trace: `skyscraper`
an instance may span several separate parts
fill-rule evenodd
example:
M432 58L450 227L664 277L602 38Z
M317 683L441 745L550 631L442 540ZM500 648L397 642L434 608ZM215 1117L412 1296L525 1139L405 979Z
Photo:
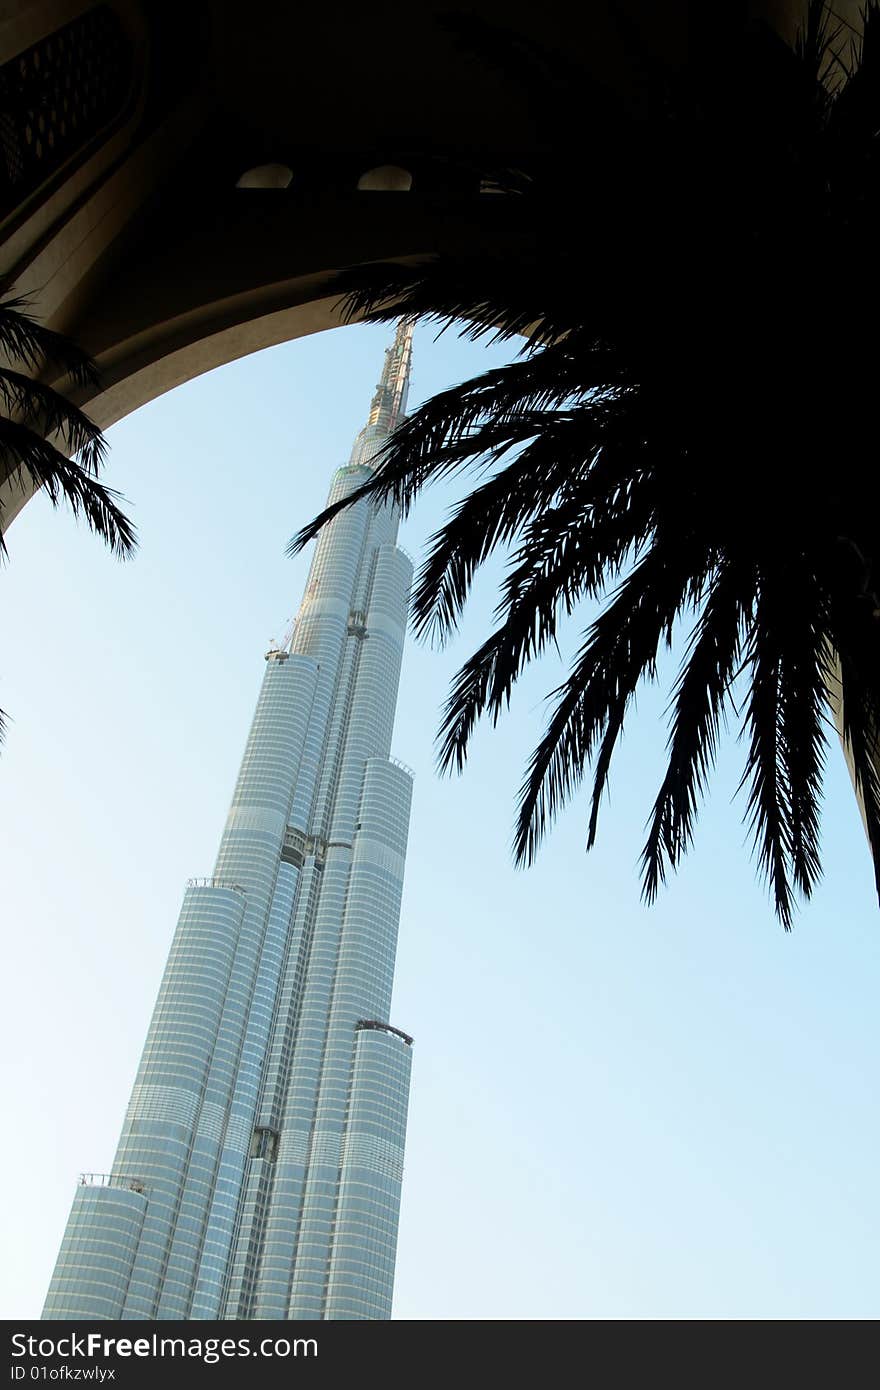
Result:
M334 518L318 539L302 604L289 637L267 653L265 674L212 878L189 881L111 1174L82 1175L42 1315L47 1318L118 1319L381 1319L390 1317L405 1134L412 1039L388 1023L411 798L411 773L389 755L413 567L396 542L396 509L361 501ZM331 486L330 501L348 494L371 475L371 458L405 412L411 355L412 327L402 324L387 355L368 421Z

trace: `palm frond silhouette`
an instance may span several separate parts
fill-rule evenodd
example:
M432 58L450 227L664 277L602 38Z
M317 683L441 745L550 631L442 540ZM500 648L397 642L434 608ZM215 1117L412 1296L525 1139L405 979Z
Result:
M404 315L478 338L523 339L519 359L434 396L401 425L377 460L372 480L303 528L289 548L301 549L339 510L361 498L394 499L406 515L426 484L477 469L477 482L432 541L414 586L413 621L418 635L444 638L454 631L479 566L499 547L509 554L493 631L458 671L446 704L438 744L442 768L462 769L477 721L501 717L518 677L554 640L560 619L588 599L605 603L586 631L521 785L514 840L516 862L530 863L559 810L592 768L587 847L592 847L615 748L639 686L656 675L659 653L689 623L682 663L671 694L667 768L650 814L642 857L643 893L650 902L690 845L726 718L739 717L744 734L746 815L779 920L789 929L798 892L808 898L820 874L820 808L833 687L839 690L841 731L862 801L880 889L880 782L874 755L880 695L875 358L869 341L880 310L877 273L880 101L880 14L869 4L859 44L848 47L827 5L810 0L798 44L789 48L771 29L743 22L680 75L642 54L650 95L637 106L587 89L566 63L498 32L461 25L462 40L498 63L527 64L535 103L554 115L555 145L546 157L497 173L518 195L509 210L523 228L519 251L464 254L415 266L371 265L339 277L348 314L383 323Z
M86 415L60 393L34 376L48 364L60 369L75 387L96 382L96 368L90 357L68 338L45 327L31 316L27 299L14 293L9 282L0 280L0 433L0 485L17 479L45 490L54 506L65 500L75 515L82 515L88 525L121 559L131 557L136 547L135 528L120 507L118 494L97 480L107 451L102 432ZM3 518L0 510L0 556L6 556ZM5 718L0 710L0 740L5 730Z

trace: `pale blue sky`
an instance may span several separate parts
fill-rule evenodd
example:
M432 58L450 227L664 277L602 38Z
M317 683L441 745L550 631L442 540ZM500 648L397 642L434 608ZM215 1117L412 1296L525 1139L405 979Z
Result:
M652 910L640 904L636 862L663 761L665 690L644 693L618 758L595 852L584 856L584 797L564 815L533 871L513 871L509 849L515 787L542 720L542 698L562 672L556 657L535 668L501 727L480 733L465 777L440 781L433 770L433 730L449 677L491 621L492 582L482 583L453 649L407 648L394 749L417 773L392 1023L416 1036L395 1307L397 1318L878 1317L877 1075L880 1070L880 928L865 840L838 745L831 745L824 822L825 881L786 938L754 876L734 794L742 750L729 738L691 858ZM262 673L266 643L298 605L308 558L285 559L287 537L322 505L330 478L364 420L390 332L361 326L299 341L228 366L164 397L112 429L108 480L128 496L143 542L136 562L120 566L82 528L38 498L8 532L11 561L0 573L0 703L13 717L0 765L0 848L8 961L2 984L4 1252L0 1317L38 1316L80 1169L108 1170L187 877L209 873ZM510 354L417 330L411 403ZM429 493L400 538L415 556L455 495Z

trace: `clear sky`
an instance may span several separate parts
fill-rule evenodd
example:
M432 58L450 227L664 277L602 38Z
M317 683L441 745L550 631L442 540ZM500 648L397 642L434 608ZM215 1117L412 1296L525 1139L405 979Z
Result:
M396 1318L461 1319L730 1317L849 1318L880 1316L877 1076L880 1072L880 927L867 848L839 747L831 742L824 821L825 881L786 937L754 875L735 791L743 750L729 737L691 857L652 910L640 904L637 867L644 826L663 766L665 690L643 693L618 759L596 849L586 857L584 797L563 816L534 870L514 871L509 851L515 789L561 667L554 655L525 681L504 724L481 732L463 779L437 778L432 737L448 680L492 620L492 571L478 589L458 642L444 652L408 645L393 750L417 771L392 1022L416 1037L395 1302ZM7 962L2 978L2 1318L38 1316L80 1170L109 1170L187 876L210 873L271 637L298 606L309 556L286 560L285 541L321 504L365 417L390 331L358 326L302 340L231 365L165 396L112 429L108 481L127 495L142 538L138 559L122 566L66 514L37 498L9 530L10 561L0 573L0 704L13 718L0 762L0 863ZM412 403L511 354L416 330ZM428 493L400 538L416 557L456 492Z

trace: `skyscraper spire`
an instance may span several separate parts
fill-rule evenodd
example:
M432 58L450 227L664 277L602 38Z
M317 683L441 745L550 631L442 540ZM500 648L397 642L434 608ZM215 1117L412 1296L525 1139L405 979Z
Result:
M413 565L396 543L399 514L390 502L375 508L362 498L325 527L315 548L305 593L290 639L268 651L265 676L212 877L190 881L111 1174L82 1177L45 1305L46 1318L131 1320L178 1319L381 1319L390 1317L413 1039L389 1021L411 795L411 774L390 752ZM358 437L350 465L335 472L328 502L349 495L371 477L371 459L405 411L412 341L412 325L401 325L387 354L368 423Z
M393 343L386 351L381 377L372 400L367 424L357 436L350 460L352 466L375 463L375 454L405 416L411 369L413 326L412 320L400 320Z

